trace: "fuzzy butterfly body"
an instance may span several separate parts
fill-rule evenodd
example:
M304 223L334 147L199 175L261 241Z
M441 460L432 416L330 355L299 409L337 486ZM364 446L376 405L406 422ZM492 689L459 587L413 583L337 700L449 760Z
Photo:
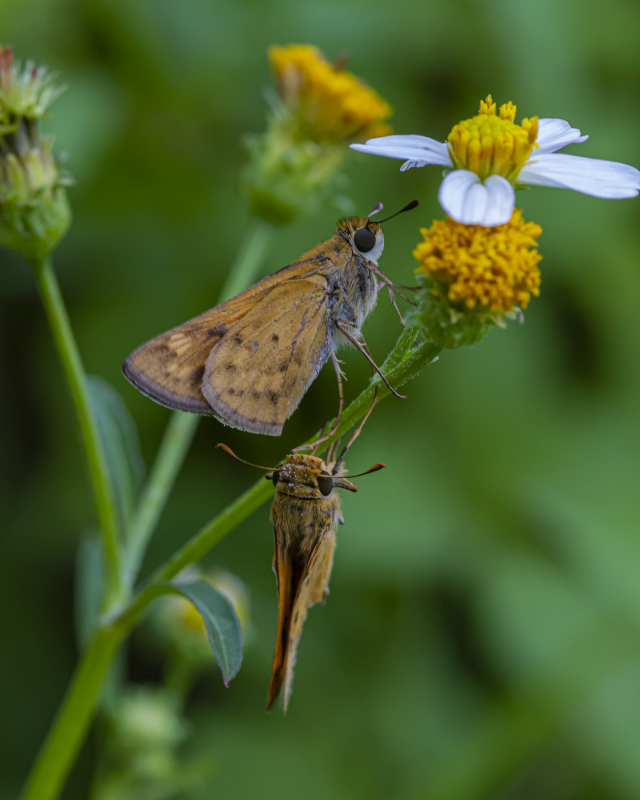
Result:
M333 479L322 459L313 456L297 454L288 456L284 466L272 474L276 492L270 516L274 527L275 548L273 568L277 578L278 596L278 621L273 663L267 702L268 709L272 707L283 685L282 707L286 711L291 693L297 649L308 607L325 601L333 563L337 527L344 522L340 511L341 499L333 489Z
M338 525L344 523L340 510L341 500L335 489L342 488L356 493L357 488L344 474L343 461L345 454L358 436L371 413L377 398L377 389L372 405L347 444L334 461L338 443L333 441L327 453L327 464L313 453L308 455L294 451L286 457L284 464L268 472L265 477L273 481L276 491L270 516L274 529L275 547L273 567L277 579L278 597L278 620L273 662L266 707L271 708L282 689L282 708L286 712L290 697L298 644L309 607L324 601L328 591L336 540L335 536ZM217 444L218 448L244 463L225 444ZM360 475L364 475L383 469L385 464L377 463ZM316 451L322 441L321 437L316 442Z
M123 367L124 376L143 393L158 403L173 409L214 416L227 425L248 431L278 436L287 418L293 413L307 389L337 346L360 335L362 325L377 301L377 283L373 272L384 246L384 237L379 225L368 217L356 216L339 222L335 236L315 247L296 261L208 312L148 342L133 353Z

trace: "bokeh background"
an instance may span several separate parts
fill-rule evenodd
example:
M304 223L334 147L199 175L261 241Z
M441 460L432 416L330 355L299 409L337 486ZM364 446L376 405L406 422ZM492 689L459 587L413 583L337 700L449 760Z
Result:
M311 610L302 639L290 712L285 719L264 710L277 613L268 507L263 507L211 552L205 563L223 566L244 580L251 594L253 632L239 676L225 689L215 666L197 683L187 708L192 732L181 753L207 762L211 773L194 798L470 800L631 800L640 797L640 337L639 200L604 201L560 190L534 189L517 196L526 218L542 225L542 294L527 310L525 324L494 331L478 346L446 354L408 386L408 400L389 398L380 405L348 459L353 471L383 459L388 470L359 480L360 493L346 498L328 605ZM331 58L348 53L351 68L393 104L396 133L423 133L442 140L456 121L472 116L485 94L518 104L518 116L564 117L592 138L570 152L640 165L640 5L632 0L538 0L395 0L309 0L5 0L0 7L0 32L21 57L50 65L69 86L47 123L77 182L70 192L75 221L54 259L85 365L118 389L136 421L147 466L151 463L170 412L141 396L121 378L120 365L138 344L212 306L250 224L238 180L246 160L241 137L265 129L268 44L315 43ZM71 404L29 269L16 255L0 253L0 324L2 459L0 798L14 799L59 703L77 657L73 625L74 562L79 536L95 523ZM220 439L252 461L274 464L336 410L335 378L326 367L278 441L222 428L213 418L202 421L144 566L147 573L257 477L213 448ZM354 209L364 214L381 199L390 212L418 197L421 208L386 225L385 271L398 282L410 283L419 228L439 216L437 167L399 173L399 162L351 153L347 166ZM328 208L277 233L265 269L273 272L331 234L336 213ZM132 682L155 684L164 669L151 632L141 630L128 646L127 667ZM400 330L385 298L365 327L370 346L380 362ZM66 800L87 798L99 739L91 734L63 795ZM369 371L357 353L346 353L349 399L365 385Z

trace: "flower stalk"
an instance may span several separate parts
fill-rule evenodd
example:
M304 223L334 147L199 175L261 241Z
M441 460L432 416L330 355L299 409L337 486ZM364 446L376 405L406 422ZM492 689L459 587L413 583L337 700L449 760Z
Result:
M85 372L52 265L51 259L48 255L44 259L34 258L32 264L38 288L59 357L70 388L79 422L84 450L89 470L93 494L102 536L106 569L106 588L103 603L104 610L111 608L122 599L123 591L121 572L118 525L112 486L110 480L105 456L90 401Z

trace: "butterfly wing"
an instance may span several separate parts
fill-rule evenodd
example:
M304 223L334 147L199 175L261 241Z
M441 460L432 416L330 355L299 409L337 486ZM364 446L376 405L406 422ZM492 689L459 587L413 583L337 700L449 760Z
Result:
M299 276L318 267L317 259L306 254L298 261L269 276L233 298L174 329L157 337L138 348L123 365L124 376L146 396L162 405L174 409L206 415L218 416L207 401L201 389L207 359L212 349L238 321L261 302L281 281Z
M257 304L230 328L212 350L207 360L202 385L203 394L213 411L229 425L243 430L277 436L281 433L284 422L295 410L306 390L330 355L332 345L329 318L330 293L326 279L317 273L306 278L286 280L276 286Z
M336 521L332 513L327 525L321 532L307 561L293 558L283 536L278 535L276 519L274 567L276 572L278 588L278 622L275 649L268 695L267 708L271 709L284 681L283 710L286 714L291 692L298 644L309 607L323 601L328 591L328 585L333 563Z

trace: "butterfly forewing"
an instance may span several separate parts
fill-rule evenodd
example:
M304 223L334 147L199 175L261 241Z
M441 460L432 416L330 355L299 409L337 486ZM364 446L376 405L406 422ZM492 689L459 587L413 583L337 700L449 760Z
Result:
M244 430L280 436L284 422L292 414L306 390L330 355L331 349L328 308L330 296L326 280L319 274L307 278L284 281L270 291L268 295L232 326L212 350L207 360L202 389L209 404L227 423Z
M315 272L322 262L311 250L298 260L262 280L233 298L174 329L157 337L138 348L127 360L123 368L124 376L144 394L153 400L169 408L206 415L219 416L207 401L201 390L207 359L213 348L239 320L265 299L282 281Z

